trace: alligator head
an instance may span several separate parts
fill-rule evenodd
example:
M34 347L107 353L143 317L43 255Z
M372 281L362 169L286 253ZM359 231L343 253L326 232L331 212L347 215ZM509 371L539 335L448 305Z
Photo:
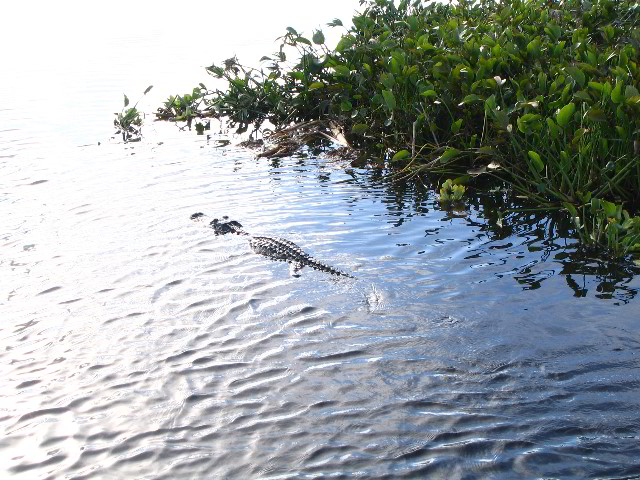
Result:
M249 235L243 231L242 226L239 222L231 220L229 221L227 216L223 216L221 221L217 218L215 218L209 222L209 226L213 229L216 235L223 235L229 233L233 233L241 235ZM191 215L191 220L196 221L205 221L211 218L201 212L198 212Z
M224 222L220 222L216 217L210 222L210 226L214 229L216 235L223 235L229 233L231 233L247 235L247 233L242 230L242 225L238 222L233 220L229 221L227 216L222 216Z

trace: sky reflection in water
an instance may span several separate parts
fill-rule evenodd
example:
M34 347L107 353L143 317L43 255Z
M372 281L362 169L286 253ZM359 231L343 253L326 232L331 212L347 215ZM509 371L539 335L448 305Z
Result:
M0 343L0 467L7 478L288 478L362 475L371 478L434 477L623 477L639 470L639 396L638 269L627 263L612 263L580 254L561 222L542 215L508 215L497 229L497 211L511 205L504 193L471 193L462 210L443 211L431 189L387 182L382 171L366 171L324 158L257 160L247 150L217 148L204 137L146 120L143 143L128 146L110 140L112 118L125 92L133 98L150 83L157 85L144 107L148 112L167 95L196 84L203 65L229 54L215 29L196 28L192 36L179 37L174 6L117 8L117 3L91 10L84 3L64 2L22 15L27 7L13 3L16 20L5 33L26 28L25 43L5 53L17 70L1 79L0 213L3 220ZM251 253L244 237L215 237L209 229L188 220L195 210L240 220L248 231L290 239L321 260L353 274L358 278L337 280L320 272L303 270L301 278L290 277L286 266ZM274 38L289 24L272 21L276 33L247 29L246 49L261 47L258 32ZM339 15L326 1L319 13L295 15L324 23ZM242 16L216 22L227 38L243 28ZM218 7L194 4L199 19L215 18ZM287 17L286 8L272 7L278 19Z

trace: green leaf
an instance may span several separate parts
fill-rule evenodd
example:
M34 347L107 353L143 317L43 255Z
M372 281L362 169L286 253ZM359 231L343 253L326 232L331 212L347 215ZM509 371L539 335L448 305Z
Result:
M602 206L604 210L607 217L613 218L616 217L617 210L617 206L613 203L605 200L602 200Z
M125 93L124 95L124 107L127 107L129 104L129 99Z
M368 129L368 125L364 124L354 124L352 127L351 131L352 133L361 135L365 133Z
M549 132L552 138L554 139L558 138L562 131L554 121L552 118L546 118L547 123L549 128Z
M153 87L153 85L151 85L147 87L144 92L143 95L146 95ZM203 87L204 89L204 84Z
M584 135L589 132L589 130L585 128L580 128L578 129L577 129L572 140L572 144L577 144Z
M579 191L575 193L577 194L579 200L583 203L588 203L590 202L592 197L592 193L589 191L585 193Z
M623 100L622 90L623 82L617 80L616 85L611 92L611 97L612 101L616 104L620 104Z
M541 115L528 113L517 119L517 124L519 131L525 134L529 134L536 130L540 128L540 123Z
M491 111L495 111L497 108L497 103L496 99L495 94L493 94L485 100L485 112L489 113Z
M559 41L554 47L553 53L555 56L559 56L562 52L564 48L566 42L564 41Z
M445 63L441 62L437 62L432 68L433 73L435 77L440 77L440 76L444 77L448 76L450 72L450 68Z
M584 90L581 90L574 93L574 98L577 99L581 100L588 103L589 105L592 101L592 99L590 95Z
M536 37L536 38L528 43L527 48L527 52L531 55L535 57L539 56L541 49L541 42L540 37Z
M454 135L457 134L461 127L463 120L464 119L458 119L457 121L453 122L451 126L451 130Z
M350 72L350 70L347 66L340 64L333 67L335 71L336 75L341 76L345 76L345 77L349 76Z
M498 151L494 148L490 146L483 146L477 149L479 154L492 156L497 155Z
M522 121L527 122L525 123L530 123L538 121L540 119L540 115L538 114L526 113L521 117Z
M426 51L431 51L436 49L433 45L429 43L429 34L425 34L418 38L418 47Z
M382 73L380 77L380 82L388 89L392 89L396 83L394 75L391 73Z
M320 89L325 87L325 84L321 82L314 82L309 85L308 90L313 90Z
M543 171L544 169L544 164L540 156L537 152L533 151L528 151L528 155L534 167L537 171L539 173Z
M392 58L390 64L391 71L397 74L402 73L400 72L401 70L400 65L397 59L398 58Z
M351 111L353 107L351 102L347 100L345 100L340 103L340 105L341 111L346 112L347 112Z
M607 122L608 118L603 110L595 108L591 108L586 114L587 117L591 120L597 122Z
M436 97L437 95L436 91L434 90L430 89L424 91L420 94L421 96L429 98L430 97Z
M582 88L583 88L586 80L584 72L579 68L575 66L571 65L564 68L565 72L574 80L574 82Z
M399 151L392 157L392 162L394 162L406 159L408 156L409 158L410 153L408 150L404 149Z
M499 128L504 130L508 130L510 128L509 117L507 113L503 110L496 110L492 113L495 125Z
M479 101L483 101L484 99L478 95L474 94L470 94L465 96L463 100L457 105L460 106L474 102Z
M313 43L320 45L324 44L325 40L324 33L320 30L316 30L313 35L312 37Z
M124 122L131 122L137 114L138 113L136 108L132 107L127 110L123 118Z
M638 92L637 88L632 85L628 85L625 89L625 94L624 92L625 99L629 99L640 95L640 92Z
M336 47L336 52L341 53L345 50L349 49L355 43L355 39L352 36L348 35L344 35L338 43Z
M335 19L327 24L327 26L333 27L338 26L343 26L343 24L341 20L337 18L335 18Z
M461 153L461 151L457 149L452 147L448 147L439 159L440 163L445 163L454 158Z
M626 99L626 103L629 105L640 105L640 95L636 96L633 96Z
M574 103L569 103L557 112L556 116L556 120L559 126L563 128L568 125L575 111L576 107Z
M396 106L396 100L394 95L392 91L390 90L383 90L382 93L386 107L390 110L394 110Z
M545 33L547 33L555 43L561 36L562 32L561 28L557 25L552 24L548 24L548 26L544 28Z
M412 31L414 31L418 30L419 26L419 22L418 17L414 16L416 15L412 15L407 17L407 23Z
M573 219L578 218L578 213L574 205L571 204L567 202L564 202L563 205L569 212L571 216Z

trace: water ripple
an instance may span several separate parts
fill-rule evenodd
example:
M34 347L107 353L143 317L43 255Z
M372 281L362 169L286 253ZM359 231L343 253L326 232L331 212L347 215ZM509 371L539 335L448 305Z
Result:
M623 477L640 468L639 375L637 315L631 302L572 295L593 288L591 276L567 289L566 259L552 257L565 247L540 236L536 219L501 238L491 238L479 211L454 214L442 210L434 198L414 192L393 192L371 174L332 165L321 159L283 159L274 165L232 149L220 154L201 140L182 137L165 145L85 147L54 166L24 159L24 169L3 163L12 204L6 211L3 239L6 292L0 300L9 320L0 324L0 374L3 378L0 453L9 474L29 478L344 478ZM357 274L355 281L341 281L311 269L292 279L285 265L254 254L243 237L216 237L208 227L188 221L194 211L231 216L251 232L286 237L325 262ZM639 288L636 280L628 280L624 296Z

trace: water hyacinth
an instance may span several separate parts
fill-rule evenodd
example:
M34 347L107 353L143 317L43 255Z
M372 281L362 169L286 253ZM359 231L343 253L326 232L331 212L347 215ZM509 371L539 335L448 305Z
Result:
M595 212L584 206L593 198L623 206L632 215L640 205L640 157L637 153L640 124L640 7L630 0L562 1L555 5L543 0L485 0L478 2L463 0L449 4L422 1L362 0L363 10L352 18L353 26L346 29L334 50L327 46L321 29L308 38L289 26L276 53L263 57L262 68L243 67L235 57L206 69L214 77L226 80L226 89L207 90L202 84L197 93L197 105L190 105L188 112L173 112L176 96L157 112L161 118L186 119L196 115L224 118L239 132L258 131L266 120L280 129L304 122L320 122L326 129L315 133L328 136L331 123L344 133L344 144L354 151L366 152L367 157L407 171L446 174L473 171L507 180L516 192L545 208L574 207L591 219ZM337 19L326 25L344 28ZM482 167L500 163L499 171ZM613 252L622 251L603 243L599 243Z
M117 134L121 134L124 142L131 142L140 141L142 137L142 132L143 114L136 108L141 99L138 100L134 106L129 107L130 101L125 93L123 103L123 107L121 111L115 114L114 125ZM152 85L145 89L141 98L145 96L153 87Z
M452 179L447 179L443 184L440 190L440 197L439 199L441 203L453 202L457 202L461 201L463 195L464 195L466 188L465 186L453 183Z

